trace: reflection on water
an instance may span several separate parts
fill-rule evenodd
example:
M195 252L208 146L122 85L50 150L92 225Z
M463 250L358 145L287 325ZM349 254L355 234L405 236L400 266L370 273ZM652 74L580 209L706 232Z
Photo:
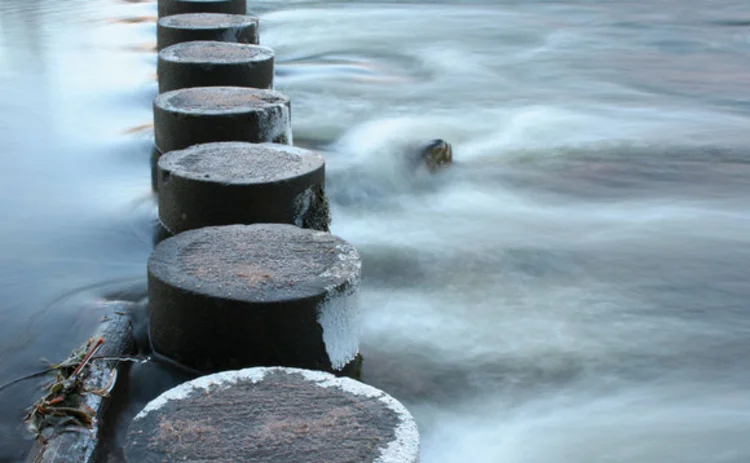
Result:
M147 76L153 72L153 56L121 50L123 43L138 43L152 37L154 25L111 24L110 18L148 14L152 6L80 1L11 1L0 2L0 86L3 96L0 105L0 176L0 196L0 257L0 383L41 369L40 357L58 362L90 335L106 310L100 302L113 293L143 293L145 263L152 244L145 231L153 216L150 194L148 159L149 134L120 135L125 129L151 121L149 104L157 88ZM0 391L0 461L19 461L30 443L21 425L25 407L35 401L39 393L33 387L45 383L44 377Z
M748 266L750 251L748 116L750 6L740 2L645 2L539 1L327 2L266 0L257 4L262 24L261 41L278 52L278 89L292 96L296 142L325 151L335 233L356 244L364 258L364 349L366 381L387 390L408 405L421 425L424 462L746 462L750 457L750 376L746 369L750 330ZM0 288L0 383L38 368L38 357L62 358L88 334L99 318L96 301L114 292L133 295L142 289L154 218L149 167L150 104L155 92L155 55L140 47L153 41L154 23L128 19L153 16L154 3L14 1L0 3L0 81L4 90L0 128L4 140L1 167ZM19 405L34 400L28 384L0 394L0 460L16 460L23 452ZM453 144L456 165L434 177L404 172L401 161L415 141L442 137ZM133 367L125 416L179 378L156 364Z

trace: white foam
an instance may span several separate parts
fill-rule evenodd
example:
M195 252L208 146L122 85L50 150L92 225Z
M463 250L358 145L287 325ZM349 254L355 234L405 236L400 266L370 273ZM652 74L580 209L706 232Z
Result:
M357 286L361 272L361 259L358 252L355 247L349 244L340 244L335 246L335 250L338 255L339 262L333 265L320 274L319 277L324 278L329 278L339 280L344 280L349 286ZM319 232L315 236L323 236L327 238L330 234L323 232Z
M359 301L359 289L361 270L361 260L357 251L353 246L347 244L335 246L340 261L320 274L320 278L330 278L339 283L327 287L328 296L318 308L318 322L323 329L323 338L328 356L334 370L340 370L355 358L359 352L359 343L361 328ZM337 290L336 286L340 287L343 278L343 290Z
M288 107L284 105L282 108L282 117L279 123L283 125L284 131L278 131L279 133L283 132L285 139L285 143L288 145L293 145L293 137L291 117L290 111Z
M293 145L293 138L291 124L291 116L289 108L284 102L279 102L274 104L270 111L265 111L261 116L260 124L261 128L260 138L265 142L271 142L275 143L280 142L284 145ZM278 140L281 136L285 140ZM274 92L278 95L282 94L278 92ZM271 88L269 91L273 91Z
M340 370L355 358L359 352L360 326L358 290L349 288L345 293L331 295L318 307L318 322L323 329L323 339L333 370Z
M246 24L242 24L238 25L234 25L226 29L223 35L223 41L234 43L240 43L240 36L244 29ZM259 22L255 21L256 29L255 35L257 40L258 31L257 33L258 23Z

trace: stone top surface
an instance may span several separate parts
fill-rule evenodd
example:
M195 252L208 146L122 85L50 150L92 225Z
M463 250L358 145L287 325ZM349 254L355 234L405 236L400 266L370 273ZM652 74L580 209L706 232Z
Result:
M191 146L184 150L169 152L158 160L159 168L174 175L195 180L233 184L256 184L273 183L313 172L324 167L325 163L323 156L315 152L287 145L267 143L258 144L241 142L219 142Z
M259 22L259 18L255 16L218 13L186 13L162 17L158 22L160 26L179 29L217 29L255 24L257 26Z
M185 88L162 93L155 98L154 105L167 111L188 114L227 114L260 111L276 106L290 106L290 99L285 95L275 91L249 88L245 87L201 87Z
M419 433L413 418L403 405L382 391L348 378L338 378L327 373L289 368L250 368L244 370L223 372L198 378L169 390L149 403L135 418L129 430L125 449L128 460L141 462L202 461L271 461L279 463L295 463L306 461L381 463L413 463L419 459Z
M360 280L361 262L357 251L352 245L331 234L283 224L255 224L207 227L181 233L160 243L152 253L148 263L148 271L151 276L173 287L211 297L253 303L263 303L328 296L334 292L348 290Z
M167 61L183 63L229 64L267 61L274 58L274 51L270 48L264 46L238 43L211 41L192 41L175 44L160 51L159 58Z

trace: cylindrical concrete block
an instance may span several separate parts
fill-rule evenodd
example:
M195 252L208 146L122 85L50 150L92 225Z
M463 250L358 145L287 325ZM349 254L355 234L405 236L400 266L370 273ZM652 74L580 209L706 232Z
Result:
M220 142L192 146L185 150L168 152L158 162L159 219L166 229L175 234L191 229L219 225L267 223L285 223L327 232L330 219L328 204L324 196L325 174L325 160L320 154L292 146L266 143Z
M190 13L214 13L237 14L245 14L247 10L246 0L158 0L158 13L159 17L163 17L171 15Z
M170 151L183 149L196 144L220 141L242 141L255 143L270 142L286 144L292 144L291 125L291 105L288 97L275 91L238 87L194 87L166 92L156 97L153 104L154 112L155 145L162 154Z
M150 339L155 351L195 370L209 372L254 366L292 366L354 375L358 364L358 311L357 298L361 267L359 255L353 246L331 234L284 224L258 224L207 227L182 233L161 242L152 253L148 265Z
M129 427L125 442L125 458L130 463L167 463L187 461L221 461L291 463L312 462L345 463L416 463L419 459L420 438L418 428L411 414L401 403L383 391L348 378L337 378L327 373L289 368L252 368L243 370L224 372L195 379L167 391L149 403L135 418Z
M193 41L217 41L235 43L258 44L258 17L247 15L220 14L208 13L194 13L169 16L159 19L157 29L157 49L161 50L172 45L179 43Z
M258 45L205 41L194 41L173 45L164 49L159 53L158 64L159 92L163 92L192 87L226 86L249 87L263 89L272 89L274 78L274 53L272 49Z
M154 192L158 191L158 173L157 175L158 167L158 161L162 155L158 148L154 145L151 150L150 162L151 178L151 185Z

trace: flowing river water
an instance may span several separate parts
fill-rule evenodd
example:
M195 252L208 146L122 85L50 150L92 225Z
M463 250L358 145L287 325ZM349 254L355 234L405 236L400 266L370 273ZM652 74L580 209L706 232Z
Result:
M744 1L650 0L360 2L267 0L252 2L251 12L261 16L261 42L277 51L277 89L292 96L295 142L326 154L334 232L358 246L364 260L362 347L366 381L391 393L409 407L421 427L423 462L596 463L745 463L750 461L750 102L750 4ZM0 17L0 384L41 368L40 356L56 362L87 337L104 312L99 301L120 295L143 294L155 209L149 174L151 102L155 95L154 2L102 0L1 0ZM35 380L0 391L0 462L21 461L31 442L19 422L39 393ZM453 143L455 166L433 177L406 175L399 161L410 143L440 137ZM178 379L162 367L134 366L128 414Z

